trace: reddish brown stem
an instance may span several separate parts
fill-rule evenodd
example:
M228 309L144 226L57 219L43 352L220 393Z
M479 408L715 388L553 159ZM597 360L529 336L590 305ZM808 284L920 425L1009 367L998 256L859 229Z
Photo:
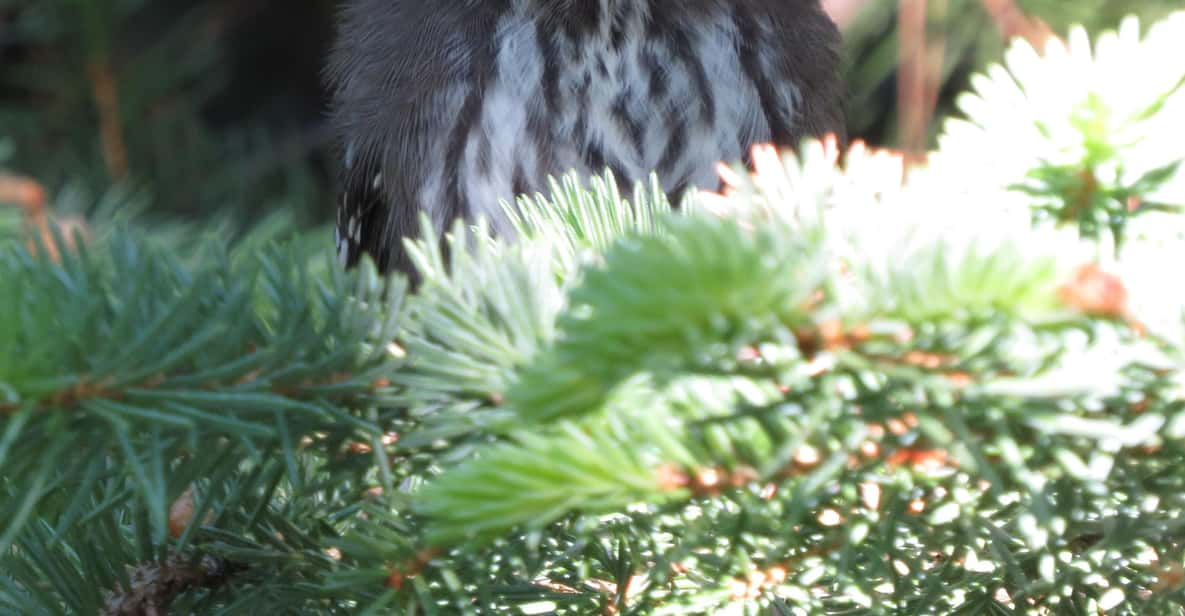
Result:
M90 64L89 71L93 95L99 115L100 129L100 137L104 156L110 176L117 180L124 180L128 174L128 161L119 104L117 77L109 59L104 57Z
M1049 26L1039 19L1026 15L1014 0L980 0L986 11L996 24L1002 35L1006 40L1021 37L1025 39L1039 51L1043 51L1046 42L1056 36Z

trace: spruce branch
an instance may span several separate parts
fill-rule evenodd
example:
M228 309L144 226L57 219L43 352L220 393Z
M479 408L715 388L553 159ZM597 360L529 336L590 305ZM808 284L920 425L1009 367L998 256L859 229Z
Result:
M674 584L666 568L626 571L636 608L701 613L779 601L802 610L871 609L875 597L903 609L940 612L998 606L1063 605L1057 588L1077 588L1094 573L1113 581L1110 587L1083 589L1066 600L1075 605L1114 606L1138 596L1149 606L1161 599L1147 594L1159 574L1147 553L1158 540L1177 545L1182 536L1171 524L1179 498L1156 514L1117 505L1143 490L1123 473L1154 468L1177 410L1173 393L1122 391L1141 361L1171 375L1163 356L1140 354L1138 321L1122 280L1060 248L1011 212L933 214L945 203L932 174L903 178L898 162L857 148L841 168L833 147L806 145L803 159L757 151L758 174L730 176L730 193L707 197L685 215L663 217L657 233L626 234L585 263L558 316L555 339L521 369L504 405L519 421L500 426L500 443L472 448L412 497L435 541L468 550L510 536L545 537L564 529L628 517L642 542L668 521L670 534L649 546L649 563L679 562L709 550L720 568L694 559L700 583ZM1042 378L1077 370L1076 360L1117 372L1114 380L1079 379L1069 392ZM616 476L598 464L616 459L620 427L629 425L632 445ZM745 516L744 535L713 545L733 514ZM1122 565L1099 565L1099 543L1120 548ZM1124 472L1116 464L1124 452L1141 451ZM953 579L967 584L962 595L941 592ZM723 579L761 581L720 586ZM742 543L744 556L725 553ZM989 591L1001 579L1009 591ZM801 554L801 560L764 556Z
M653 177L649 186L635 185L632 202L623 198L610 172L585 182L572 173L550 180L551 196L522 197L514 204L503 204L518 236L513 245L488 241L484 220L471 229L458 221L442 245L425 219L423 236L407 245L424 285L409 301L409 318L400 334L400 349L410 361L390 378L408 394L405 401L425 423L401 443L410 450L438 440L489 431L509 417L501 408L518 372L554 339L557 315L564 305L566 289L576 282L582 264L627 234L658 234L662 227L659 221L671 210L664 194Z
M633 187L632 199L625 199L612 172L607 170L603 176L595 176L585 183L573 172L548 180L549 195L521 196L513 204L504 203L503 207L517 236L522 239L547 241L556 259L555 268L561 278L579 272L579 266L589 259L594 259L606 248L623 236L632 233L648 234L661 232L661 221L672 209L656 175L652 173L648 184L638 183ZM694 194L686 196L684 206L694 202Z
M13 249L0 262L0 340L18 344L19 357L0 359L0 512L0 611L97 612L110 604L171 606L177 611L356 613L360 610L481 613L980 613L988 611L1171 613L1183 601L1180 566L1185 543L1185 484L1178 467L1185 450L1185 339L1166 327L1185 302L1158 296L1172 318L1149 319L1147 288L1131 284L1131 254L1151 250L1140 232L1113 263L1095 262L1091 242L1031 225L1031 194L983 191L979 209L960 204L970 185L938 181L940 165L905 174L899 158L858 146L841 156L835 141L804 144L796 156L758 148L755 173L724 169L725 194L702 194L675 213L653 194L623 200L611 179L582 188L571 178L552 185L558 195L518 201L518 242L488 239L484 225L455 227L444 245L425 238L409 243L425 283L405 299L399 281L328 269L323 256L250 245L246 256L221 250L174 258L143 237L96 241L56 263ZM1116 150L1115 157L1159 160L1146 141ZM203 558L236 564L234 576L203 577ZM1165 171L1138 189L1170 191L1176 180ZM1019 85L1066 61L1054 56L1040 70L1011 76ZM1072 183L1050 187L1066 203L1076 198ZM1148 118L1177 113L1171 98Z
M597 408L611 389L641 370L663 376L700 365L705 367L735 356L740 348L758 341L790 338L792 328L807 321L806 307L826 274L816 239L808 232L796 236L780 226L749 231L735 221L693 216L669 219L665 234L627 238L606 251L604 268L589 269L570 296L570 305L557 325L563 333L552 350L525 372L507 395L508 405L529 422L547 421Z
M387 347L398 325L400 284L381 285L372 270L352 279L338 273L316 278L293 257L278 250L254 264L234 264L226 253L215 252L192 271L162 247L117 234L106 243L63 255L60 264L37 258L20 248L8 249L0 261L5 286L18 285L5 295L0 340L13 352L0 359L0 414L13 417L5 427L7 445L0 449L0 469L23 499L11 503L3 538L11 542L36 504L51 495L51 486L69 478L36 463L48 451L75 451L63 470L93 468L109 455L124 461L139 496L149 503L156 536L164 537L168 503L186 487L171 480L163 470L202 440L232 439L251 450L281 450L289 460L290 475L296 478L295 447L301 436L317 431L382 435L379 426L357 413L389 397L382 377L391 360Z

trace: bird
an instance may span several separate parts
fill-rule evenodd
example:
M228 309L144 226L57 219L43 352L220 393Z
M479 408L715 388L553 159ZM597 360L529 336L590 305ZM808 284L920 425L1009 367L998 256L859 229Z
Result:
M487 218L492 234L513 237L513 229L500 203L522 195L546 194L550 178L574 171L584 178L608 172L627 188L655 174L674 204L690 188L711 189L719 187L718 164L744 161L756 143L796 149L806 137L845 136L844 89L840 72L842 35L817 0L347 0L338 8L335 38L324 70L331 96L328 115L341 165L335 231L338 257L347 268L368 254L381 273L403 272L416 284L419 278L403 245L403 237L419 235L421 215L426 213L439 236L457 219Z

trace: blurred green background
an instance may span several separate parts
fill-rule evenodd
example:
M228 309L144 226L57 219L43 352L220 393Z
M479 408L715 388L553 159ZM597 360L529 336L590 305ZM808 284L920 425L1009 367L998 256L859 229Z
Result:
M0 182L20 176L41 186L54 213L97 219L133 211L141 219L209 222L215 218L231 229L243 229L279 212L292 230L327 224L332 219L335 165L330 136L323 122L326 102L321 81L322 60L333 35L335 0L0 0L0 174ZM846 32L850 133L877 145L917 150L929 143L971 74L999 57L1009 36L1042 26L1062 34L1071 23L1082 23L1092 30L1113 26L1127 13L1152 19L1182 5L1177 0L825 0ZM18 201L28 194L0 188L0 201Z

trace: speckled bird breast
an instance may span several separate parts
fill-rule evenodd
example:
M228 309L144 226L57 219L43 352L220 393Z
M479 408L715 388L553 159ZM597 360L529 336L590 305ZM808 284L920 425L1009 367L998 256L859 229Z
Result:
M610 170L624 184L646 179L652 169L675 200L690 186L716 188L716 162L739 160L752 143L771 139L770 125L762 111L761 92L748 64L761 64L760 57L746 58L741 26L722 8L696 20L671 20L651 13L646 3L619 5L617 14L607 13L597 27L577 30L548 29L548 24L519 9L503 16L496 27L496 77L482 99L480 114L472 120L458 177L472 198L473 212L489 215L500 232L508 232L496 199L544 190L544 178L574 169L586 175ZM779 115L792 123L798 89L791 80L767 84Z
M813 0L349 0L344 6L341 34L329 71L334 87L334 121L343 146L344 185L338 210L338 246L343 260L350 265L363 253L374 255L381 269L410 269L400 238L419 232L419 217L426 212L439 233L458 218L486 217L497 235L512 233L500 203L523 193L547 193L547 179L575 169L586 176L610 170L627 187L655 172L674 202L690 187L715 188L717 162L741 160L755 142L795 147L804 136L843 129L838 61L839 31Z

